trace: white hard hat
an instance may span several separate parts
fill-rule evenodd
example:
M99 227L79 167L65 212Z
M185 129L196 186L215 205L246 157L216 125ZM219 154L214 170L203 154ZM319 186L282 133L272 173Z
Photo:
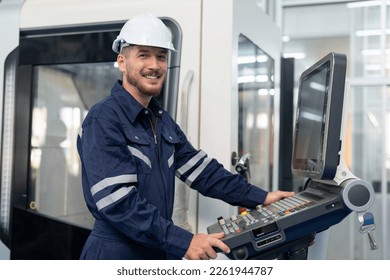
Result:
M172 43L172 35L170 31L166 26L160 19L155 16L151 14L142 14L131 19L126 22L122 28L119 34L113 43L112 48L114 52L119 53L121 49L122 44L138 45L158 47L174 51L176 51Z

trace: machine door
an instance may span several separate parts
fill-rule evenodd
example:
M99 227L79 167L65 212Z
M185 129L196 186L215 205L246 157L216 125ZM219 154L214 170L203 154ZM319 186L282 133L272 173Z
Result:
M81 249L93 225L94 221L85 204L81 186L81 165L78 155L76 141L82 122L92 105L109 94L114 81L120 78L118 69L114 65L116 58L110 47L124 22L119 22L109 26L103 25L91 27L55 28L43 34L33 30L22 30L18 58L19 64L16 74L15 117L15 157L14 174L12 190L13 196L10 237L11 259L77 259L80 255Z
M210 156L219 160L228 169L236 173L235 165L243 155L249 155L250 173L249 181L254 184L267 190L277 188L277 170L278 132L278 115L279 105L278 101L281 48L281 32L274 22L263 11L258 5L257 1L232 1L221 3L218 13L218 21L214 20L215 14L211 13L215 5L204 1L204 10L202 37L202 66L201 127L200 142L201 146ZM215 222L215 217L232 215L237 213L237 208L216 200L200 197L200 231ZM236 154L238 158L232 157L232 151Z
M67 1L59 1L54 5L47 5L44 10L35 8L32 1L27 1L22 14L22 27L20 45L18 49L10 55L11 65L16 65L15 95L6 97L7 108L4 112L5 117L9 122L3 123L4 139L14 140L4 142L13 153L8 162L3 162L1 167L3 175L7 167L12 166L12 171L7 171L11 178L10 188L12 201L1 202L3 207L10 207L9 215L2 217L2 240L11 251L11 259L78 259L83 245L94 222L84 202L81 185L81 168L76 145L76 141L82 121L93 104L110 94L110 89L119 77L119 71L115 66L116 54L111 50L111 46L124 22L133 15L147 12L151 12L160 17L172 31L175 48L179 51L170 56L168 77L160 101L174 119L176 117L179 94L187 72L198 72L199 56L200 1L194 1L190 6L166 0L164 9L158 6L152 9L143 3L133 4L128 1L122 1L123 8L118 11L118 5L105 5L100 10L112 10L111 14L118 16L116 20L105 22L106 18L98 13L78 13L78 9L89 9L91 5L85 4L72 8L72 14L65 15L71 9L63 9L64 13L55 18L43 17L45 13L50 14L60 6L66 6ZM192 95L190 100L197 106L196 95ZM188 126L189 135L193 134L194 126ZM34 21L38 14L43 19L39 23ZM182 33L191 34L184 42ZM191 113L196 117L197 109L192 109ZM79 24L87 19L90 23Z

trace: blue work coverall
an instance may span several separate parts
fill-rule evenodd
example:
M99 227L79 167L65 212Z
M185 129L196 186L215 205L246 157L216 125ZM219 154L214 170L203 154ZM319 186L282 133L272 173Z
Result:
M175 184L175 175L192 188L207 196L221 199L233 205L240 205L252 208L264 201L267 192L246 182L243 177L229 172L214 159L207 157L206 153L193 147L177 124L173 120L161 107L155 99L151 100L149 107L145 108L132 97L121 85L121 81L116 81L109 96L91 108L84 121L77 142L79 154L82 162L82 183L85 200L88 207L95 219L95 224L81 254L81 259L179 259L183 258L191 242L193 234L173 224L172 220Z

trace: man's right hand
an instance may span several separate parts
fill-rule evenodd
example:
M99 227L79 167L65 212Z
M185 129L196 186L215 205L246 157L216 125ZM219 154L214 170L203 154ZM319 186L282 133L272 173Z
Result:
M218 248L223 252L227 254L230 253L229 247L221 241L225 234L222 232L218 233L208 234L198 234L194 235L189 247L184 257L190 260L202 260L214 259L218 256L213 247Z
M293 196L295 193L296 192L282 191L274 191L268 193L264 202L264 205L270 204L275 202L281 199Z

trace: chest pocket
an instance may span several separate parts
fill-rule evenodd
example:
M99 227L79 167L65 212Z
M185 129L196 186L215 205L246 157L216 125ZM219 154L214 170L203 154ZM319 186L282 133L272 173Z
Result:
M150 143L151 143L150 138L142 131L138 131L131 129L124 129L125 134L127 139L127 147L135 159L138 172L146 174L150 173L152 167Z
M164 130L162 133L162 137L164 142L164 146L165 146L163 150L164 151L163 156L163 160L166 160L169 168L173 171L175 171L175 145L179 143L180 141L179 137L174 133L173 132L168 130Z

